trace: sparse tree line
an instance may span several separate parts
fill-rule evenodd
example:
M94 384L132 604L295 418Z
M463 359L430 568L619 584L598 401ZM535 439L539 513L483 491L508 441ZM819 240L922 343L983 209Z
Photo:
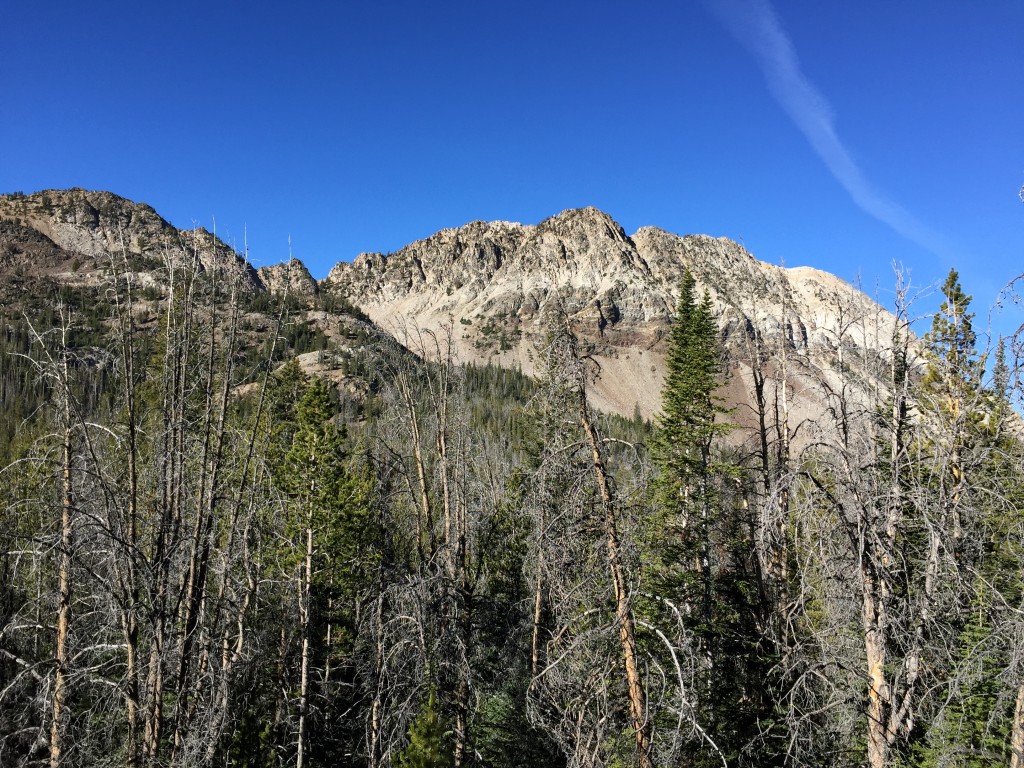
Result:
M798 364L784 335L752 334L746 352L753 373L751 414L733 414L716 397L726 374L712 304L686 274L672 331L661 415L653 425L601 416L587 404L594 363L563 317L553 311L536 381L505 370L458 365L450 335L410 330L401 347L382 345L373 351L372 409L345 424L336 389L287 362L289 302L267 303L275 318L260 366L241 335L242 301L235 288L204 277L194 261L176 254L163 264L166 287L156 325L138 327L138 286L115 258L104 290L109 313L86 358L73 341L82 319L64 305L47 324L10 325L2 402L13 409L10 391L29 391L41 407L17 413L0 478L0 766L574 766L998 766L1024 768L1024 441L1015 346L979 349L967 297L952 272L928 335L916 341L901 289L894 317L860 307L838 307L833 371L819 383L829 408L813 422L796 423L788 369ZM882 339L879 353L865 356L863 338Z

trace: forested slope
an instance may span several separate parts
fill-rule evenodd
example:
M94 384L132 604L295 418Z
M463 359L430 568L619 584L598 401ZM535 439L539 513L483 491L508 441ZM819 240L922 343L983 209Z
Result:
M291 293L288 269L255 274L210 240L178 238L138 213L164 239L150 249L112 236L123 205L111 200L89 235L58 242L13 217L1 224L0 405L0 763L4 766L331 766L1024 766L1024 492L1017 364L1011 351L979 349L969 300L952 272L928 336L913 337L904 305L887 312L858 299L829 321L834 357L819 377L782 322L751 335L750 374L730 379L718 305L699 278L681 265L656 420L603 415L588 400L602 351L568 312L547 312L531 376L492 365L460 363L453 331L407 327L397 339L374 326L349 297L307 286ZM822 415L810 420L800 405L811 389ZM874 355L862 352L867 335L886 337Z

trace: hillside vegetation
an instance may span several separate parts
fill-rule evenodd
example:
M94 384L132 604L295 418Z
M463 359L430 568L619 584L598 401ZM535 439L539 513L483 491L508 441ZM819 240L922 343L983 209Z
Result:
M678 255L667 320L645 349L661 368L655 417L601 413L589 397L626 339L639 352L624 289L619 288L619 341L591 330L585 309L551 295L514 344L529 344L529 376L498 354L463 359L468 326L510 330L488 309L459 322L380 329L339 275L319 287L298 264L257 272L208 233L183 236L151 211L111 196L79 190L0 200L0 766L641 766L1024 766L1024 449L1015 346L979 349L969 298L951 271L929 334L915 338L902 303L888 312L817 273L789 288L821 291L814 321L796 320L801 293L780 293L781 317L744 315L746 284L730 299L729 269L708 276ZM488 224L504 238L545 236ZM625 254L634 246L608 229Z

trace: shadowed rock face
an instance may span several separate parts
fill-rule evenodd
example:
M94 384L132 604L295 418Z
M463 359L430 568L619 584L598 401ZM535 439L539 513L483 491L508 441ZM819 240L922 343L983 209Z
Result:
M826 388L839 386L840 347L850 347L843 365L857 372L859 394L879 383L868 362L886 347L894 319L853 287L830 274L809 268L784 269L760 262L735 242L701 235L679 236L648 226L629 237L608 214L589 208L565 211L534 226L503 222L478 222L440 232L391 254L361 254L354 262L337 264L321 287L344 295L387 329L400 335L406 328L451 329L462 360L491 360L533 372L537 346L542 344L552 315L564 312L576 332L590 344L600 369L593 390L595 404L625 414L656 414L664 372L665 337L673 315L683 269L688 268L713 299L733 381L727 393L738 407L737 419L747 418L753 366L780 371L783 349L791 391L802 393L795 417L810 417L826 405ZM855 333L859 322L872 326Z
M0 269L31 265L38 270L50 270L64 263L67 254L47 236L30 227L12 220L0 219Z

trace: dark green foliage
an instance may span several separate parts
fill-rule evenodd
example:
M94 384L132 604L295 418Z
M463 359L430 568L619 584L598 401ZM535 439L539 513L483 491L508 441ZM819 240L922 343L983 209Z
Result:
M38 410L48 398L49 390L33 365L30 355L33 345L33 339L26 325L21 322L14 322L0 329L0 466L6 465L23 451L32 438L32 421Z
M335 291L326 291L319 294L318 302L321 309L332 314L341 314L350 316L366 323L371 322L369 316L346 296Z
M976 349L977 338L973 328L974 313L968 311L972 297L963 292L956 269L951 269L942 287L944 300L934 318L931 329L925 336L925 341L934 361L939 361L946 371L955 372L955 377L965 387L979 387L982 370L982 365ZM925 389L941 389L944 377L940 368L933 363L922 383Z
M313 726L308 727L310 755L318 756L313 764L331 764L330 755L341 755L345 751L344 722L336 721L329 713L346 711L354 702L350 662L355 643L357 606L370 582L377 560L377 548L383 534L370 518L371 480L352 466L345 450L345 433L335 423L336 403L330 386L322 379L305 380L294 365L286 366L278 376L271 414L289 415L288 402L294 403L294 421L273 424L277 438L291 441L275 468L276 485L289 496L283 529L289 545L281 553L281 567L309 592L303 631L309 635L312 668L318 681L314 695L326 702L312 713ZM312 558L312 573L305 572L307 555ZM297 401L287 399L291 392L301 392Z
M314 351L325 351L328 347L328 339L317 324L295 319L286 323L283 330L283 335L288 347L296 355Z
M726 412L715 393L722 383L723 370L710 298L707 292L697 301L694 277L686 270L681 286L676 315L670 334L667 357L667 374L662 393L662 410L658 420L653 447L662 473L661 488L665 499L683 499L691 497L712 463L711 448L714 440L729 429L720 419Z
M502 312L492 317L489 317L479 331L473 346L480 350L486 350L495 349L501 352L510 351L522 336L522 331L518 324L518 319L507 315Z
M520 445L524 437L523 423L519 416L523 406L536 390L535 381L518 371L500 367L492 364L478 365L470 363L464 366L464 385L467 404L467 414L474 428L482 429L507 441L509 445Z
M94 289L47 285L45 295L21 294L11 306L0 308L0 467L16 457L31 439L40 407L50 399L50 388L40 376L33 359L42 353L42 346L60 323L61 311L70 321L67 343L72 352L72 364L76 372L73 382L74 395L87 413L94 413L102 407L109 408L112 402L113 358L105 348L109 339L108 322L112 309L100 292Z
M520 670L514 673L505 673L505 686L490 693L481 703L477 718L477 750L481 758L481 764L490 768L520 768L525 765L534 768L559 768L565 766L565 759L547 733L529 722L524 707L528 674Z
M714 440L729 429L720 419L726 412L714 395L720 385L721 359L717 343L717 331L707 293L699 303L695 295L695 281L688 271L684 273L676 316L670 335L667 362L668 371L662 394L662 410L657 420L651 453L658 469L656 492L662 515L658 522L660 529L654 535L663 542L658 570L665 589L682 600L700 633L712 633L714 602L714 575L718 564L713 562L715 529L723 516L723 481L734 470L718 459Z
M652 533L652 576L658 592L681 607L701 661L695 679L697 705L695 716L730 764L772 764L772 759L757 744L771 721L773 707L764 682L773 662L773 651L763 635L767 611L755 545L754 524L742 500L739 464L720 444L730 427L725 420L728 414L716 393L724 378L717 328L707 292L698 300L692 275L687 270L683 277L676 316L670 335L662 405L652 442L652 455L658 470L655 486L660 513ZM720 765L723 757L700 738L692 746L692 765ZM665 611L657 601L649 609Z
M959 648L947 704L943 706L924 743L917 745L914 765L924 768L995 768L1009 764L1009 740L1014 703L1012 696L1008 696L999 678L1009 661L1006 639L999 636L994 624L991 606L982 605L980 599L958 639Z
M476 663L481 699L476 718L475 748L485 765L494 768L517 768L525 765L539 767L564 765L564 759L548 735L530 723L525 711L526 690L530 680L529 664L531 595L524 571L528 567L530 520L524 508L527 475L516 471L508 484L506 501L488 521L482 540L484 583L478 603L479 649Z

